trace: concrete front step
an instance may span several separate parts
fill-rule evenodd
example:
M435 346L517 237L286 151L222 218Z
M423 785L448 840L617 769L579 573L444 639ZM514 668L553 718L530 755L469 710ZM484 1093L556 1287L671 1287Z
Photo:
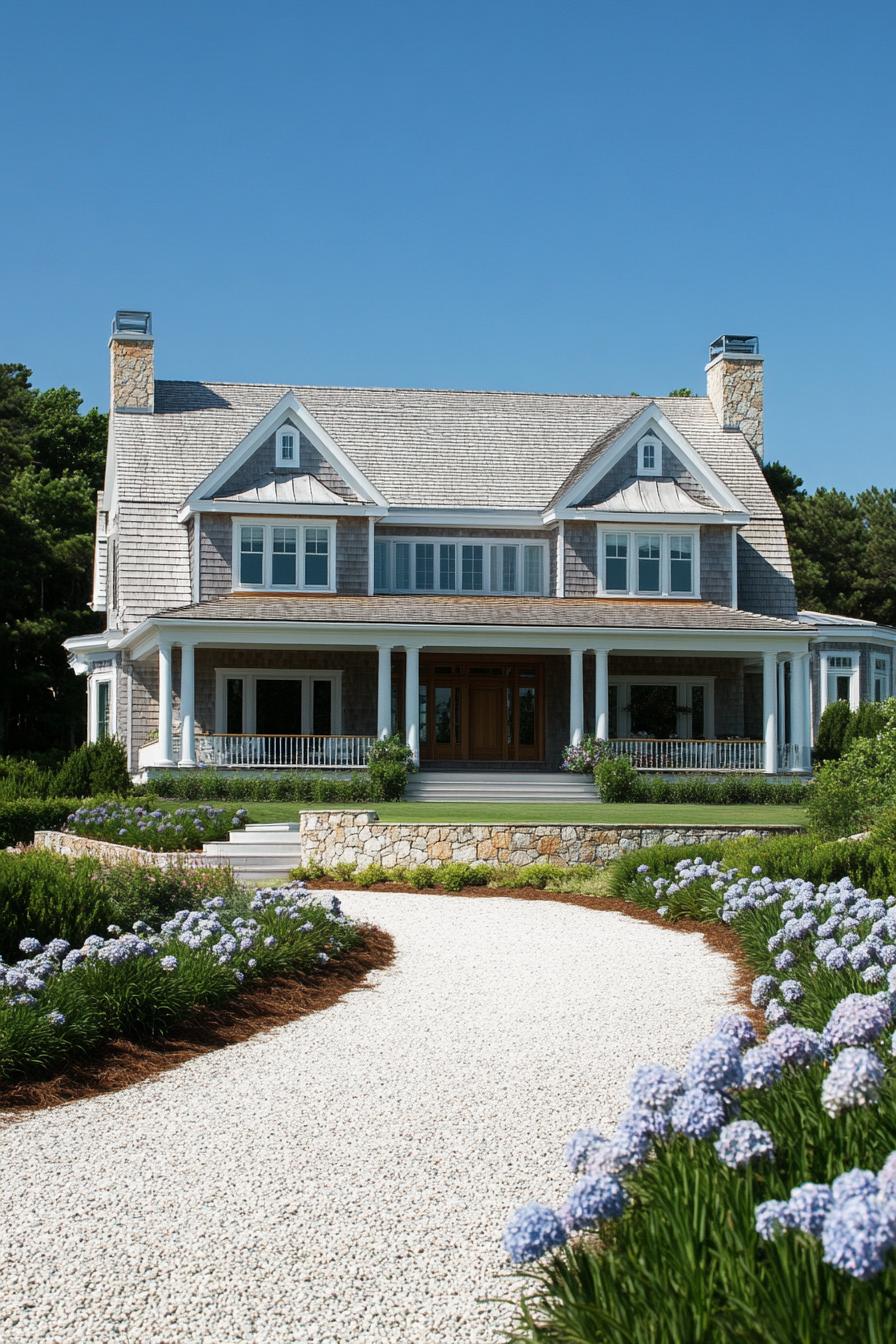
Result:
M493 772L461 772L423 771L410 777L406 794L407 801L417 802L459 802L580 803L597 802L593 779L587 775L581 776L549 773L497 771Z

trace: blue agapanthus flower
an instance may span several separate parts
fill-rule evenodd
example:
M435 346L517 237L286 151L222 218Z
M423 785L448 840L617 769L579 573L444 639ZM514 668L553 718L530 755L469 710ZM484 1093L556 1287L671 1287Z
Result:
M716 1034L727 1037L735 1041L740 1049L755 1045L757 1039L755 1029L749 1018L742 1014L730 1014L722 1018L717 1025Z
M885 1255L891 1244L889 1229L875 1201L858 1196L834 1205L825 1220L822 1231L823 1258L826 1263L860 1280L872 1279L884 1269Z
M755 1225L757 1233L763 1240L770 1241L780 1231L790 1230L793 1226L793 1220L790 1210L788 1201L773 1199L759 1204L755 1210Z
M65 1015L61 1012L57 1010L52 1010L46 1014L47 1020L53 1025L59 1027L64 1026L66 1021Z
M792 979L788 979L781 982L779 990L781 997L786 1004L794 1004L799 1002L804 998L804 993L802 985L798 980Z
M507 1223L503 1237L503 1246L513 1263L520 1264L538 1259L549 1251L563 1245L567 1236L562 1220L554 1210L547 1206L536 1202L530 1202L517 1210Z
M721 1128L725 1121L725 1107L723 1097L717 1092L698 1087L693 1087L686 1090L675 1102L670 1113L672 1128L688 1138L700 1140L710 1138Z
M658 1064L651 1064L638 1067L632 1075L628 1086L629 1096L636 1105L653 1110L667 1112L684 1089L684 1082L677 1071Z
M779 998L773 998L767 1005L764 1011L764 1017L771 1027L776 1027L788 1022L790 1016L787 1008Z
M590 1156L601 1146L607 1143L607 1139L595 1130L590 1128L583 1128L578 1130L570 1137L565 1146L564 1154L567 1164L574 1173L583 1171Z
M627 1195L619 1180L612 1175L603 1174L594 1176L585 1176L574 1186L560 1212L560 1216L566 1228L571 1231L593 1226L595 1223L621 1217L627 1202Z
M789 1215L795 1227L815 1237L819 1237L826 1217L833 1205L833 1195L830 1185L807 1182L792 1190L788 1203Z
M765 1007L775 994L778 988L778 982L776 978L770 975L759 975L753 982L751 990L751 1003L756 1007Z
M869 1169L853 1168L835 1178L831 1185L832 1196L835 1203L842 1203L854 1198L870 1199L876 1196L879 1191L878 1175Z
M739 1168L759 1159L771 1159L774 1155L774 1144L771 1134L752 1120L741 1120L725 1125L721 1130L714 1146L719 1159L726 1165L733 1168Z
M709 1091L719 1091L737 1087L742 1078L742 1067L738 1044L732 1037L718 1034L701 1040L691 1051L685 1073L685 1083L688 1088L703 1088Z
M824 1048L821 1036L810 1029L786 1024L778 1027L769 1034L766 1044L773 1050L784 1067L805 1068L824 1057Z
M26 956L32 956L42 951L42 945L36 938L30 937L24 937L19 944L19 950L26 954Z
M824 1041L833 1047L866 1045L876 1040L892 1021L892 1010L886 996L852 993L840 1000L831 1013L823 1032Z
M763 1043L747 1050L742 1057L743 1087L748 1090L765 1090L770 1087L781 1077L783 1066L780 1059L773 1049Z
M866 1047L845 1047L834 1060L822 1086L821 1099L824 1110L831 1116L836 1116L845 1110L873 1104L878 1098L885 1071L883 1063L874 1052Z

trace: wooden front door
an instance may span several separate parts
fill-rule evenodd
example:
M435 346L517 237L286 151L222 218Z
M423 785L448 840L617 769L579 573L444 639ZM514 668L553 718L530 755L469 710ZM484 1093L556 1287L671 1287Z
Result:
M517 656L501 658L473 657L450 659L424 654L420 669L420 744L422 761L524 761L536 763L544 760L544 662Z
M499 686L473 684L470 688L469 741L469 759L498 761L503 758L505 716L503 712L504 688Z

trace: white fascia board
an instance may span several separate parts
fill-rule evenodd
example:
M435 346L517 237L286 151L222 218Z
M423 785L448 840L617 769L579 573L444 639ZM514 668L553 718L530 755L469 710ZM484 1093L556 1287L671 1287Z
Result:
M117 641L121 638L122 632L115 630L107 630L100 633L69 638L61 643L68 653L79 653L102 652L117 647Z
M829 626L821 625L811 626L807 624L806 628L812 632L813 643L832 641L840 643L853 643L857 641L867 642L896 643L896 630L890 627L878 626L870 623L853 626Z
M720 511L698 511L686 513L606 510L598 507L583 507L554 510L544 518L547 523L556 519L614 523L620 526L650 526L657 527L667 524L741 526L750 520L747 514L731 514Z
M540 530L543 526L542 512L537 509L525 510L493 509L487 508L473 509L431 508L426 509L407 506L390 507L385 519L389 524L432 527L449 526L492 528L535 528Z
M553 507L554 513L574 506L576 496L580 499L590 491L606 473L642 436L649 428L654 428L689 470L723 512L741 515L748 521L749 517L743 505L692 447L655 403L651 402L621 433L613 445L594 462L589 469L564 492Z
M387 507L387 502L292 392L288 391L275 405L188 497L184 506L185 516L189 516L201 500L228 479L285 420L292 417L315 447L358 495L369 503Z
M203 500L192 506L188 503L177 514L178 522L185 523L193 514L214 513L287 517L292 516L337 517L371 517L380 518L386 516L387 508L377 505L286 503L234 500Z
M665 630L600 627L551 627L389 623L216 621L192 618L170 618L163 621L148 621L126 638L135 662L157 649L160 637L176 643L185 640L197 646L272 649L283 647L374 647L385 644L458 650L469 647L495 649L523 646L527 649L561 652L574 648L589 649L600 647L620 651L744 656L770 651L792 655L808 652L811 637L790 631Z

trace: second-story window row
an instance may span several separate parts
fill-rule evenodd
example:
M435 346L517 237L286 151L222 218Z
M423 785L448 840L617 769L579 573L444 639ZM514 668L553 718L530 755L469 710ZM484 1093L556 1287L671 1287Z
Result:
M543 595L546 587L547 548L544 542L399 539L376 539L374 547L374 586L376 592L423 592Z

